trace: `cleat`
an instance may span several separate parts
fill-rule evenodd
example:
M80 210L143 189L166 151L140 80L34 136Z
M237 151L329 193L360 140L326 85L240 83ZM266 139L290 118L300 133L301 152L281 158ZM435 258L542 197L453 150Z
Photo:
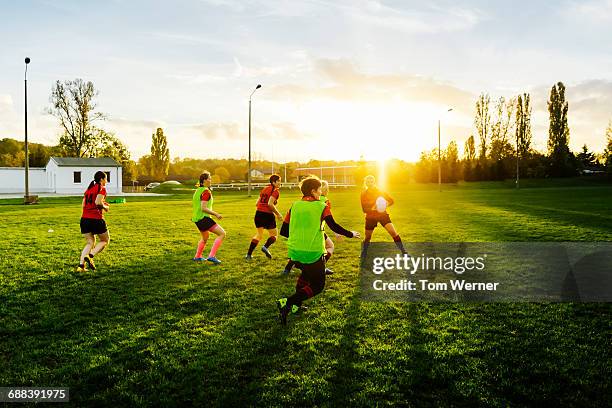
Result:
M298 315L308 310L308 307L303 305L299 306L296 305L292 306L291 314Z
M191 259L194 261L199 262L206 260L205 258L201 257L195 257Z
M208 257L206 260L215 264L219 264L222 262L219 260L215 257Z
M96 270L96 267L94 261L92 257L87 256L86 258L85 256L85 261L91 270Z
M252 260L252 256L248 254L245 256L245 260L247 261L251 261Z
M290 270L286 269L285 269L281 272L281 276L288 276L290 272Z
M76 272L82 273L87 271L88 270L84 267L86 266L80 266L80 265L76 267Z
M261 249L262 252L270 259L272 259L272 255L269 250L266 246L262 246Z
M279 321L282 325L286 325L287 323L287 316L289 313L289 309L287 306L287 298L281 298L276 301L276 303L279 313Z
M333 270L329 269L330 268L325 268L325 274L328 275L332 275L334 274Z

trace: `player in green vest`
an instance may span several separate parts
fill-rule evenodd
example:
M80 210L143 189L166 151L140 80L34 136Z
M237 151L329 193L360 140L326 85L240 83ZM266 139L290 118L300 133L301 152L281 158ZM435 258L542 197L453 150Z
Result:
M348 231L336 223L328 206L320 200L321 192L321 182L316 176L311 176L301 181L300 188L303 195L301 200L294 202L286 216L280 234L288 238L288 256L302 272L297 280L295 293L288 297L277 300L277 305L281 324L286 325L288 313L297 313L303 301L317 295L323 290L325 283L325 241L323 227L323 221L336 233L350 238L359 238L360 234L355 231Z
M321 180L321 194L318 201L324 202L331 211L331 204L327 197L329 193L329 183L325 180ZM326 250L325 259L326 263L330 260L335 248L333 241L330 239L324 231L325 245L325 252ZM293 267L295 262L289 259L284 269L281 273L281 275L285 276L289 274ZM325 271L327 275L332 275L333 271L326 267ZM337 235L337 237L341 237L341 235Z
M213 220L211 216L215 216L218 220L223 219L221 215L213 210L213 199L211 187L211 173L205 170L199 177L199 183L195 192L192 198L192 220L200 231L201 237L197 247L196 253L193 259L195 261L201 261L206 260L215 264L222 263L215 256L225 237L225 232L222 227ZM214 242L208 257L204 260L202 253L206 245L210 232L214 233L217 237Z

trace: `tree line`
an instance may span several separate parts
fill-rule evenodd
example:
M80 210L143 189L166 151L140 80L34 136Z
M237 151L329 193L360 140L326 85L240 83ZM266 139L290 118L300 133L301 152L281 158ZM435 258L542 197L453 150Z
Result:
M440 154L439 164L437 149L422 153L415 167L414 178L420 182L438 182L438 165L440 165L443 182L491 180L502 180L515 177L518 170L520 178L566 177L593 172L607 172L612 178L612 120L608 125L605 136L607 143L606 147L600 155L590 151L585 143L580 152L574 154L569 147L570 131L568 124L569 105L565 95L565 86L561 81L552 86L548 102L549 123L547 152L538 152L532 145L532 134L531 119L532 111L530 94L524 93L509 99L502 97L492 103L490 95L484 93L479 96L475 105L474 128L476 136L472 135L466 140L461 158L457 143L452 140Z
M452 140L440 155L442 182L501 180L514 177L518 167L520 178L567 177L583 172L606 171L612 178L612 120L606 131L607 146L602 154L591 153L586 145L577 154L569 149L570 131L568 125L569 104L565 96L565 85L560 81L551 88L548 104L549 122L548 149L544 154L533 148L531 120L532 111L530 94L524 93L509 99L502 97L493 102L487 93L480 94L475 105L474 132L465 143L461 157L457 142ZM101 127L107 116L98 110L96 100L98 93L92 82L77 79L65 81L56 81L52 88L48 113L57 118L62 130L56 146L47 146L37 143L29 143L30 163L31 167L44 167L51 156L78 157L111 157L123 165L123 183L127 185L137 180L141 184L153 181L173 180L184 181L197 179L203 168L213 172L213 183L246 181L248 162L244 159L219 159L171 158L167 138L161 127L152 134L150 153L133 161L125 144L114 134ZM386 165L387 180L391 183L401 183L411 179L421 182L438 182L438 150L424 151L416 165L399 160L389 160ZM296 168L339 165L356 165L354 173L356 181L375 170L371 163L367 163L362 159L358 161L322 161L312 160L306 163L291 162L282 165L263 160L255 161L252 166L269 175L273 171L291 176ZM6 138L0 141L0 166L25 166L24 142Z

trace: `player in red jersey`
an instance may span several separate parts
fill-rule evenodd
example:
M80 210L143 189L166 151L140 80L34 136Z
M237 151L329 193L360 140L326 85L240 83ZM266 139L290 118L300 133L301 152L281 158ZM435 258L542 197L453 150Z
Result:
M81 232L86 241L86 244L82 251L79 264L77 268L77 272L84 272L86 269L85 262L93 270L95 270L94 256L103 250L108 245L110 238L105 221L103 217L103 212L109 212L109 206L105 199L107 193L105 187L107 181L105 172L97 171L94 176L94 180L90 184L85 192L82 204L82 216L80 222L80 226ZM96 235L97 235L100 241L96 244Z
M273 258L268 248L276 242L278 233L275 219L282 220L282 216L276 207L280 194L279 189L281 185L281 177L275 174L269 177L270 185L261 190L259 198L256 204L257 209L255 215L254 220L257 231L252 239L245 259L249 260L252 259L252 254L259 242L263 237L264 228L268 231L269 237L261 249L268 258Z
M363 244L361 258L365 259L370 241L374 230L379 223L385 228L394 241L399 250L404 254L407 254L400 237L391 221L390 217L386 210L387 207L393 205L394 201L387 193L380 190L377 186L374 176L369 175L364 178L364 189L361 194L361 202L362 210L365 214L365 236ZM382 211L377 210L377 200L383 198L386 203L386 208Z

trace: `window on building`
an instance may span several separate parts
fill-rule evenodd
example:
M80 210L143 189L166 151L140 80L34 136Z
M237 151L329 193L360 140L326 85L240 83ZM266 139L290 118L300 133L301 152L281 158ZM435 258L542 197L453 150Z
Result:
M81 173L80 171L76 171L74 172L73 173L73 182L76 183L81 183Z
M111 181L111 175L110 171L106 172L105 171L106 177L107 184L108 183L112 182Z

